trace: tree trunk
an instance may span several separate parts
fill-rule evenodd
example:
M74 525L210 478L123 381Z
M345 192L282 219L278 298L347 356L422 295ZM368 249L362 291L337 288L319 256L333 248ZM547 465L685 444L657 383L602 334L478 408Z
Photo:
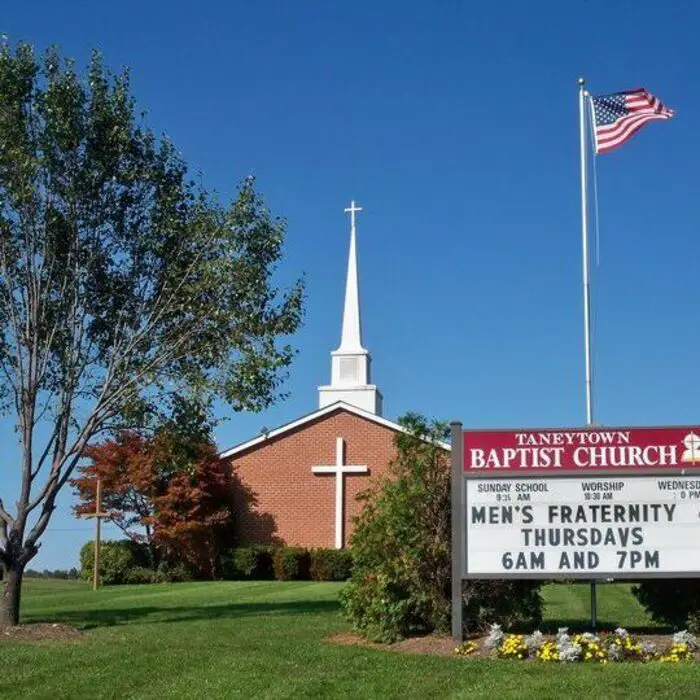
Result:
M159 562L158 558L155 544L152 539L151 534L148 528L146 530L146 536L147 550L149 559L149 563L152 570L155 571L158 569Z
M19 624L21 592L22 581L24 571L24 567L7 567L5 571L5 578L3 584L3 590L2 597L0 601L0 627L5 626L14 626Z

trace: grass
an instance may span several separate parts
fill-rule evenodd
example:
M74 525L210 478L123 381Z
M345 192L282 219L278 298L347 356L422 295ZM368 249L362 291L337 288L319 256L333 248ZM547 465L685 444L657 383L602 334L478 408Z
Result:
M84 583L29 580L24 593L24 621L61 621L89 631L77 642L0 643L0 698L231 698L235 697L286 698L320 697L347 698L439 698L518 697L559 698L563 696L636 697L697 697L700 691L700 665L548 666L532 662L484 661L405 655L386 651L335 645L325 641L329 635L349 630L340 613L337 597L342 584L299 582L232 582L116 587L93 592ZM551 585L545 589L548 625L584 626L588 615L589 588L585 585ZM606 626L648 627L652 625L623 583L599 588L599 619Z
M597 624L599 629L612 630L619 625L638 632L648 632L664 633L669 631L653 623L631 592L631 584L598 584ZM580 629L590 626L590 584L560 585L551 584L542 590L546 601L546 623L548 628L554 631L559 627L568 627Z

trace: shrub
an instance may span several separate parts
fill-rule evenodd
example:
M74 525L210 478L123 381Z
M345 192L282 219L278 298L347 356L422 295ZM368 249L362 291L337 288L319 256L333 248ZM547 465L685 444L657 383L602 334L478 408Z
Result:
M146 546L127 539L126 540L102 541L100 549L100 580L105 585L114 585L126 583L130 571L136 568L148 566L148 554ZM91 580L93 576L94 564L94 542L86 542L80 551L81 574L84 579Z
M677 628L684 627L687 623L691 626L696 624L695 620L700 613L700 579L654 579L644 581L633 587L633 593L654 621L671 625Z
M360 496L365 508L356 522L352 543L354 567L348 584L340 594L345 613L357 630L372 640L389 642L413 633L449 632L451 619L451 475L449 453L440 443L447 438L447 425L435 422L430 424L420 416L409 414L400 421L409 432L396 434L397 453L387 477ZM540 582L516 582L470 581L463 584L466 625L483 628L489 622L501 620L508 624L538 621L541 615Z
M237 550L231 550L220 557L219 570L220 575L223 580L237 580L243 578L248 578L248 576L244 576L242 572L237 568L234 562L234 554Z
M157 572L168 582L181 582L194 580L195 577L191 569L183 564L173 564L163 561L158 566Z
M359 579L357 565L347 587L341 593L341 600L345 614L353 623L356 629L372 641L392 642L416 629L427 630L426 617L421 612L408 587L399 583L392 583L385 574L374 575L366 572L363 579Z
M537 624L542 620L543 602L539 592L542 582L521 580L471 580L463 582L462 586L464 627L467 632L482 631L498 619L507 629L523 623Z
M239 547L232 550L221 558L221 576L227 580L248 579L257 580L270 580L274 578L273 565L273 551L270 546L253 546Z
M396 435L397 454L385 479L376 483L359 497L365 507L355 522L356 528L351 541L355 565L349 583L340 594L345 613L357 630L372 640L390 642L414 632L448 632L450 623L451 546L449 453L438 444L446 437L446 426L438 423L429 424L419 416L410 415L400 421L411 433Z
M687 620L687 629L692 633L696 634L700 633L700 610L697 610L690 613Z
M353 562L352 552L347 549L326 549L321 548L310 551L310 575L312 580L319 581L344 581L350 578L352 572Z
M309 580L310 559L309 552L303 548L291 547L281 547L274 552L273 561L274 572L276 580Z
M135 567L128 572L125 583L132 584L141 584L164 583L170 581L164 572L143 567Z
M270 555L270 567L271 565L271 555L256 547L242 547L234 550L232 560L234 568L239 574L245 578L258 578L260 573L261 563L261 559L264 554Z

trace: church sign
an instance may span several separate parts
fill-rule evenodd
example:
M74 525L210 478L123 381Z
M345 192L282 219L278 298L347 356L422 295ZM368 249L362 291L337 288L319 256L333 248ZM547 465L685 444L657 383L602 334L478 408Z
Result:
M461 629L461 602L457 604L462 579L546 578L577 579L668 577L700 576L700 446L700 427L463 431L461 424L452 424L453 591L453 617L459 614L460 620L452 619L455 631Z
M545 474L565 471L582 475L593 470L634 472L646 469L663 471L700 465L700 428L625 428L621 429L570 429L503 431L464 431L464 472L471 476L492 476L497 472L502 476L524 475L535 471Z

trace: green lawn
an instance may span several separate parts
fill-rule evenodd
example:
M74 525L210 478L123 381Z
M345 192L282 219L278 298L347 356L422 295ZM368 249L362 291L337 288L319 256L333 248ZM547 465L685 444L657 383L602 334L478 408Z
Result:
M324 639L349 628L340 616L337 597L341 584L297 582L223 582L105 588L95 593L80 582L29 581L25 587L24 621L63 621L89 631L77 642L0 643L0 698L144 698L317 697L388 698L565 697L700 697L700 665L551 666L535 663L499 662L417 656L331 644ZM588 586L554 586L545 589L549 625L585 623L588 613ZM599 618L604 625L646 626L650 624L624 584L600 586Z

